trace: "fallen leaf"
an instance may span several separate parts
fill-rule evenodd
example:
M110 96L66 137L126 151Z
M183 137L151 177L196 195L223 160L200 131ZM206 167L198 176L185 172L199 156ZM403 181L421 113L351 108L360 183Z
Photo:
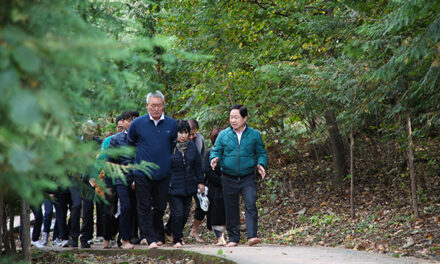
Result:
M412 237L408 237L406 240L406 244L401 248L406 249L414 245L415 243Z
M306 210L306 208L304 208L299 211L294 213L294 214L301 215L305 214Z

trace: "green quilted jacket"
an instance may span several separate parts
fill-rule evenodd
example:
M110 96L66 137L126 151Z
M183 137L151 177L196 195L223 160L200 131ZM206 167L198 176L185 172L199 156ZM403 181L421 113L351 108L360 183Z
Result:
M266 167L267 163L267 154L260 133L256 130L248 126L247 125L242 135L240 145L238 142L238 137L234 131L230 126L219 134L214 146L211 151L210 160L214 158L218 157L222 172L234 176L243 176L254 173L257 165L260 164Z

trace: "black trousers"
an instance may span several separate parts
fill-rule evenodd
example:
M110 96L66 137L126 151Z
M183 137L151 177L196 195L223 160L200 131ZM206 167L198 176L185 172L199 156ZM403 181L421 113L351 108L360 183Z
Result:
M202 221L205 217L207 214L207 212L203 211L200 206L200 202L198 198L197 199L197 194L196 192L193 196L194 200L195 200L196 206L194 213L194 218L197 220Z
M75 183L73 184L75 185L68 189L70 189L71 208L70 209L70 235L73 241L78 242L78 240L80 233L80 221L82 204L81 191L81 187L78 185L81 183ZM62 236L61 232L60 233Z
M189 216L191 203L192 199L192 195L187 196L169 196L169 202L171 214L170 219L171 217L171 228L173 236L173 242L175 243L182 242L183 233L183 229L186 223Z
M38 241L41 233L41 229L43 221L43 215L42 211L41 206L37 207L31 207L31 209L34 215L34 222L32 236L32 241Z
M134 178L136 187L135 189L137 204L138 219L141 235L145 237L149 243L156 242L165 242L165 231L163 221L164 211L165 211L168 199L168 193L169 177L156 181L143 176L135 175Z
M111 193L109 194L105 193L105 198L108 203L109 204L103 204L102 216L103 224L103 236L105 240L110 240L117 234L118 226L118 219L113 216L117 213L117 209L118 197L115 189L111 189Z
M89 197L85 196L83 200L82 215L82 220L83 220L81 228L81 235L80 240L83 245L87 243L87 241L92 239L93 237L93 233L94 221L93 217L94 205L94 193L91 193Z
M131 187L132 186L128 186L119 184L115 186L119 197L121 214L120 213L119 228L119 232L121 239L125 240L129 240L133 238L134 222L134 216L135 194Z
M54 202L55 207L56 221L56 226L58 230L60 239L63 240L68 240L69 238L69 230L67 224L67 212L69 203L71 198L69 193L55 193L55 204Z
M226 228L228 232L230 242L234 242L238 243L240 239L240 226L239 203L239 195L242 194L245 206L247 237L252 238L257 237L258 219L258 212L256 206L256 175L252 174L242 178L238 177L222 176L222 183L224 199L226 219Z
M96 217L96 236L99 237L103 237L104 233L104 225L102 216L103 214L104 203L101 201L96 201L95 205Z

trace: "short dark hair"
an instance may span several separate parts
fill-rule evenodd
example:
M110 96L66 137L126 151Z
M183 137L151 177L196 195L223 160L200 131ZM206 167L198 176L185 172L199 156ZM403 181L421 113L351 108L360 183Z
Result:
M190 119L188 120L187 120L192 130L193 129L197 129L198 131L199 127L198 122L194 119Z
M177 131L181 133L186 133L184 132L189 133L190 131L190 127L187 121L185 120L178 120L176 121L177 123Z
M122 119L124 120L133 119L139 117L139 112L137 111L126 111L128 112L123 112L121 115Z
M122 120L123 120L122 117L122 115L120 115L116 117L115 123L116 127L118 126L118 122Z
M247 108L244 106L240 104L235 104L237 105L233 105L230 109L230 112L235 109L239 110L239 112L242 118L247 117L248 113Z
M210 136L210 139L213 145L214 145L217 138L219 134L223 129L224 128L217 127L213 129Z

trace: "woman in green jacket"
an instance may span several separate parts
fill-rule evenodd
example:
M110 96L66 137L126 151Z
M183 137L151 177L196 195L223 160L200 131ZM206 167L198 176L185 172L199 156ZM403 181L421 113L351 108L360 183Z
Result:
M224 130L220 133L210 154L211 166L213 170L219 161L222 173L222 181L226 218L226 227L229 237L229 243L225 246L229 247L238 246L240 238L239 194L242 194L245 206L247 234L249 245L254 245L261 242L257 235L257 228L258 212L256 206L256 176L255 172L256 168L264 180L266 174L265 169L267 162L267 154L260 133L256 130L246 125L247 117L247 109L242 105L233 105L230 110L230 127Z

